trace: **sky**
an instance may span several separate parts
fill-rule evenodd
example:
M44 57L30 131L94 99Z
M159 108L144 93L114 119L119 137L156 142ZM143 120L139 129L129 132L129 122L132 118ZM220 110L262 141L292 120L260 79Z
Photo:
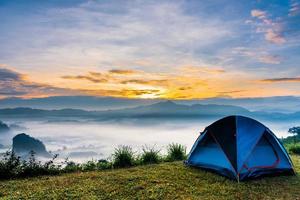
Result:
M85 1L81 0L51 0L47 1L31 0L0 0L0 98L17 97L27 98L72 95L86 95L139 98L191 99L221 97L235 98L252 97L283 96L287 95L300 96L300 0L244 0L240 1L230 0L192 0L148 1L134 0L130 1L120 0Z

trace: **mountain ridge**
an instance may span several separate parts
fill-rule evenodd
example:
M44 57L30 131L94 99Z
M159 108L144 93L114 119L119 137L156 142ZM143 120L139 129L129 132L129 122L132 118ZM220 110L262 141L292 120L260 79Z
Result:
M127 108L114 110L100 111L88 111L81 109L60 109L48 110L28 108L12 108L0 109L0 116L7 117L54 117L81 117L98 120L118 119L123 118L188 118L211 117L209 116L217 117L221 117L229 115L243 115L251 117L265 117L273 119L286 119L295 118L300 119L300 112L296 112L288 114L284 113L253 112L249 111L249 110L239 106L229 105L207 104L202 104L186 105L174 103L173 101L162 101L149 105L137 106L133 108Z
M131 108L138 106L149 105L163 101L167 99L135 99L111 97L95 96L51 96L53 97L34 98L30 99L16 98L16 97L0 99L0 108L5 108L28 107L39 109L49 109L47 110L68 108L90 110L101 110ZM199 104L214 104L233 105L240 106L252 111L265 111L272 112L277 111L283 113L291 113L295 112L295 108L300 106L300 96L274 96L272 97L266 97L244 98L212 98L202 99L172 100L174 102L186 105Z

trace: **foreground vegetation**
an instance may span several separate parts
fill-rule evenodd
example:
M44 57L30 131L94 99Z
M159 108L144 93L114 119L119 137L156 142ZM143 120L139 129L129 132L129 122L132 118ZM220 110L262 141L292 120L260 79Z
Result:
M60 164L55 163L56 154L53 159L43 163L36 160L33 151L27 160L22 160L12 152L8 152L0 162L0 199L286 199L300 199L300 176L288 176L270 177L239 183L227 179L221 176L203 170L187 167L183 165L182 160L186 159L186 148L179 144L170 144L167 149L167 155L161 155L159 150L154 148L144 147L141 154L137 154L128 146L122 146L116 149L113 153L110 160L106 160L90 161L82 164L78 164L68 160ZM282 141L288 150L292 155L291 157L294 163L297 174L300 172L300 144L297 138L300 134L295 134Z
M58 176L46 176L23 179L12 180L8 180L0 182L0 198L5 199L231 199L286 199L299 199L300 195L300 176L291 176L269 177L261 179L238 183L227 179L221 176L195 168L185 167L181 161L176 162L167 162L159 164L147 165L139 166L130 168L84 172L69 173ZM292 156L297 172L300 172L300 156Z
M160 155L159 150L155 150L155 148L144 147L142 154L136 155L130 146L121 146L115 150L115 151L112 155L112 160L108 161L108 160L89 161L85 163L80 164L70 161L67 159L61 163L56 163L55 160L59 155L55 155L51 160L43 163L35 159L35 153L31 150L28 160L21 159L21 157L17 156L13 151L9 151L4 154L3 159L0 160L0 179L9 179L31 177L43 175L58 175L63 173L78 172L101 170L111 169L118 168L124 168L136 166L140 165L155 164L163 162L171 162L186 159L186 149L183 145L179 144L170 144L167 148L167 156Z
M286 138L281 139L282 142L288 151L292 154L296 154L300 155L300 127L298 126L297 126L289 129L288 132L291 136L286 137Z

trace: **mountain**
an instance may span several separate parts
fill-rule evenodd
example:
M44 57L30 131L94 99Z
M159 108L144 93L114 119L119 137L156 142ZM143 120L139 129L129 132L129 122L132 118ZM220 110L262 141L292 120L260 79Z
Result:
M73 119L76 118L84 118L100 120L116 119L125 118L143 118L156 117L172 118L193 117L206 116L210 115L215 116L222 116L228 114L242 114L250 112L243 108L235 106L211 105L191 105L193 106L177 104L171 101L166 101L144 106L138 106L138 107L104 111L88 111L76 109L49 110L36 109L28 108L12 108L0 109L0 116L4 117L17 118L24 118L28 119L33 118L48 118L53 121L53 117L62 119L63 118Z
M1 121L0 122L0 133L8 132L10 129L8 125Z
M237 114L248 114L249 112L248 110L238 106L218 105L211 104L209 105L204 105L196 104L191 106L187 105L178 104L171 101L165 101L146 106L141 106L133 108L129 108L120 110L115 110L108 112L104 116L109 117L117 116L125 118L193 118L213 116L221 116Z
M18 98L14 98L16 97L10 98L0 99L0 108L7 108L28 107L38 109L57 109L70 108L74 109L95 110L121 109L124 108L133 107L141 105L147 105L159 102L161 100L143 99L132 99L122 98L106 97L84 96L52 96L54 97L36 98L28 99Z
M248 98L213 98L197 100L182 100L178 102L189 105L194 104L212 104L233 105L240 106L252 111L276 112L285 113L291 113L299 111L300 105L300 97L296 96L272 96L274 97L270 97Z
M7 108L28 107L38 109L46 109L48 110L70 108L72 109L95 110L112 110L128 108L133 108L139 106L144 106L153 104L158 103L166 100L158 99L134 99L122 98L106 97L84 96L53 96L55 97L36 98L28 99L16 98L12 98L0 99L0 108ZM300 97L294 96L276 96L272 97L246 98L214 98L202 99L180 100L171 100L178 104L188 105L199 104L208 104L229 105L233 105L243 107L251 111L277 112L286 113L292 113L300 110L294 110L300 107Z
M89 111L77 109L46 110L27 108L16 108L0 109L0 117L21 118L27 118L25 119L36 118L47 119L50 121L73 121L79 118L82 118L100 121L114 119L120 119L133 118L137 119L154 118L163 118L166 120L171 119L188 118L193 119L213 117L223 117L229 115L241 115L258 118L259 119L285 120L296 119L300 119L300 112L290 113L284 113L256 112L252 112L242 107L229 105L205 104L186 105L174 103L173 101L162 101L154 104L114 110L100 111Z
M7 116L24 117L28 116L31 117L35 117L46 116L44 117L51 116L82 116L89 115L92 113L91 112L83 110L77 109L71 109L51 110L47 110L28 108L19 107L17 108L11 108L1 109L0 116Z
M32 151L38 156L49 157L51 156L47 151L45 146L41 141L30 136L24 133L22 133L17 135L13 138L13 142L12 149L16 154L23 156L28 156L28 154Z

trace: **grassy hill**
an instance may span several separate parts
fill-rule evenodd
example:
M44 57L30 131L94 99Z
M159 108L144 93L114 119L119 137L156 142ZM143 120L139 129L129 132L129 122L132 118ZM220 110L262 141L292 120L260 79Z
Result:
M186 167L180 162L174 162L155 165L140 166L132 168L115 170L75 173L66 174L59 176L47 176L16 180L0 181L0 199L231 199L294 199L300 199L300 176L292 176L270 177L261 179L238 183L212 173L197 169ZM300 173L300 156L292 156L297 173Z

